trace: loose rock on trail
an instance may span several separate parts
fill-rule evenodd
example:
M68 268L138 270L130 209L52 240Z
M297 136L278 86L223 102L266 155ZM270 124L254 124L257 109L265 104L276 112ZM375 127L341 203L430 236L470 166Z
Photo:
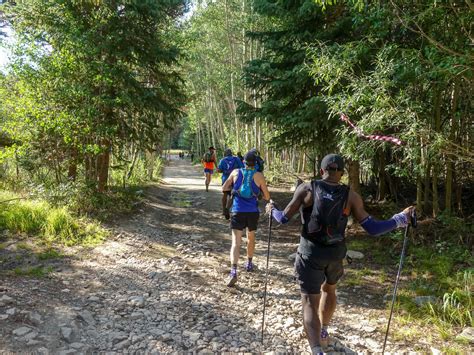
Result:
M46 278L0 276L0 351L70 354L95 351L146 352L195 352L203 354L217 352L273 352L310 353L302 325L299 291L293 277L293 266L288 257L295 252L298 243L297 224L289 228L274 228L271 247L264 340L262 345L261 334L268 224L268 216L261 215L254 260L257 265L256 272L248 273L243 269L245 251L242 247L238 282L235 288L227 288L224 283L229 270L230 232L228 223L221 214L221 195L219 183L214 180L206 194L201 168L191 166L188 161L173 159L164 170L163 184L145 189L146 202L135 215L118 217L110 225L114 235L94 250L80 251L55 263L52 274ZM338 308L329 331L332 339L328 353L380 352L387 319L382 297L375 291L346 286L339 288ZM388 351L410 351L410 345L400 342L393 344L389 342Z

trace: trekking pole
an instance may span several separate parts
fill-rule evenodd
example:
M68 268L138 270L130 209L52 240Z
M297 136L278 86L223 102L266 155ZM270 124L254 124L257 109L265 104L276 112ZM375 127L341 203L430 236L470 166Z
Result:
M408 232L410 225L414 228L416 228L417 224L416 210L412 210L410 218L410 221L405 229L403 246L400 258L399 266L395 284L393 292L392 299L391 309L388 322L384 341L383 346L382 354L384 354L387 340L391 321L392 316L396 297L399 280L401 273L402 268L407 245L408 243Z
M262 319L261 338L261 342L263 346L264 334L265 313L266 305L267 286L268 278L268 268L269 264L270 248L271 233L272 227L272 213L270 210L269 219L269 224L268 229L269 227L268 240L267 255L266 266L265 283L264 288L264 292L263 313ZM269 202L273 204L273 200L269 200L271 201Z

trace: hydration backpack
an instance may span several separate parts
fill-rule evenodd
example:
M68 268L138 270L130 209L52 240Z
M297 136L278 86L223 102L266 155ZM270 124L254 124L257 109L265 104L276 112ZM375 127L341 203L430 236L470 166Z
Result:
M347 216L344 215L344 209L347 204L349 193L349 187L345 185L341 185L333 186L326 184L320 180L312 180L313 200L313 207L308 227L308 234L320 243L326 245L331 245L340 242L344 240L344 234L347 223Z
M209 152L206 152L203 157L203 160L207 163L209 163L213 161L212 156L213 155Z
M241 185L237 191L238 195L241 197L249 199L253 197L257 197L258 195L253 192L252 185L253 177L256 171L257 170L251 169L240 169L239 172L243 176Z
M226 157L223 162L224 164L224 169L222 170L224 175L230 175L230 173L234 170L235 164L236 162L234 157Z

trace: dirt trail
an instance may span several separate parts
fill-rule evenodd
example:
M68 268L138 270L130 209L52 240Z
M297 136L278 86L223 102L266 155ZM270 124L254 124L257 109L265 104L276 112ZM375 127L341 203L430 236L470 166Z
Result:
M76 253L54 264L54 271L49 278L0 277L0 350L6 351L68 354L110 350L124 352L135 351L156 353L190 351L204 354L216 352L255 352L308 353L308 346L303 334L300 311L299 290L293 278L293 266L288 257L296 251L298 222L294 220L289 227L275 229L273 234L268 285L266 319L263 346L260 339L267 240L267 217L262 215L258 233L255 259L257 271L249 274L242 269L246 250L242 250L237 287L229 289L224 285L229 268L228 255L231 243L228 223L220 213L220 184L214 181L206 194L201 169L190 165L188 160L173 159L165 169L163 183L145 190L146 201L136 215L118 218L110 225L115 235L94 250ZM382 301L384 291L376 287L368 289L342 284L339 291L338 307L330 332L335 338L328 353L381 352L386 311ZM389 351L409 351L412 347L402 341L388 346ZM291 194L271 189L273 197L286 202Z

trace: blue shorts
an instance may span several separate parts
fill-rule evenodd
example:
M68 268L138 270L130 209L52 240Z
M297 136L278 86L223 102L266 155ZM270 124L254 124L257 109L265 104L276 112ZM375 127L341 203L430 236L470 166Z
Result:
M204 169L205 174L206 173L213 174L214 170L212 169Z

